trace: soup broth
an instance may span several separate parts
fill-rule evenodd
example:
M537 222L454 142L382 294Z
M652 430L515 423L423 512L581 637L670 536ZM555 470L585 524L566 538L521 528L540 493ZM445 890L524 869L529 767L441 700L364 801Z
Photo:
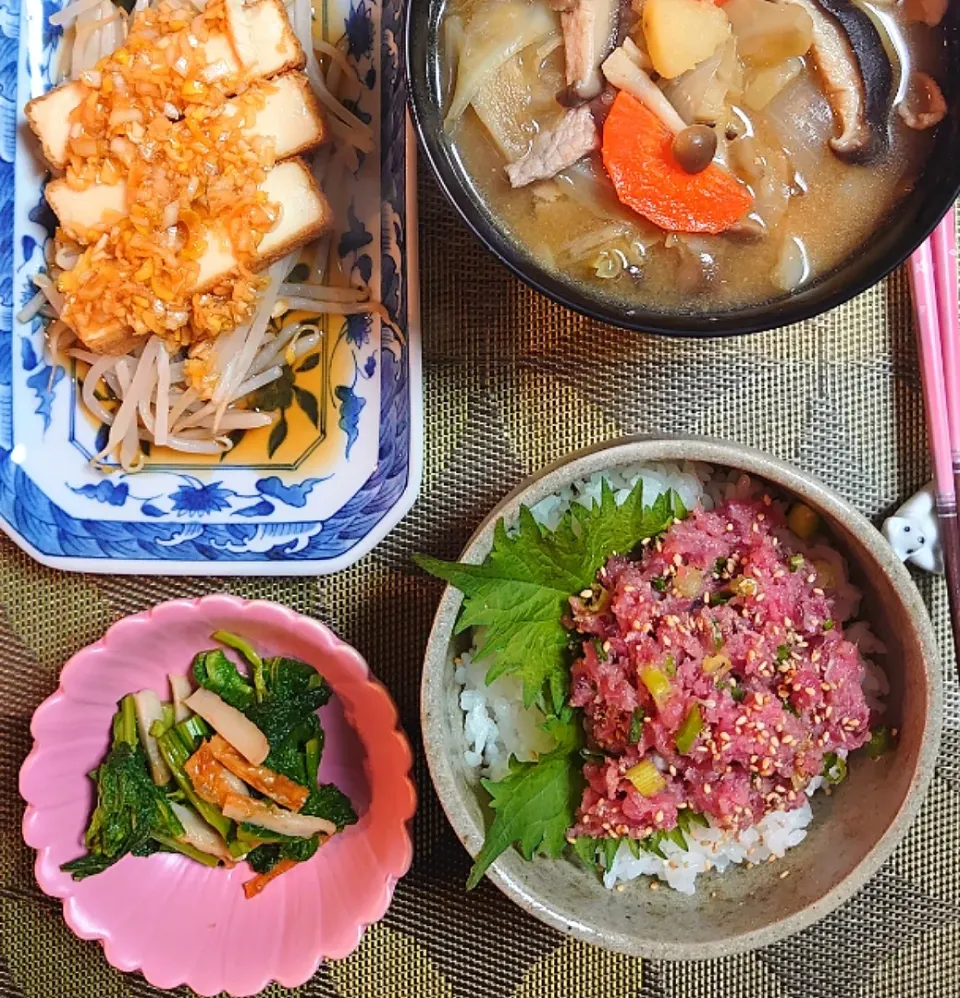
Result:
M713 53L671 78L660 75L650 56L652 28L641 0L619 13L617 28L602 53L599 94L580 98L571 92L569 18L580 6L604 7L592 0L567 0L571 14L559 14L544 0L448 0L441 31L447 136L467 176L501 229L549 271L624 306L691 312L719 311L782 297L816 280L854 254L912 186L929 151L938 118L923 117L939 99L938 31L912 21L901 5L863 5L883 50L847 53L862 79L869 58L887 60L888 83L861 148L836 150L846 119L828 99L830 82L823 70L824 53L811 46L776 62L774 33L766 36L759 63L751 54L754 27L771 8L793 8L804 26L808 3L739 0L715 8L708 0L679 0L686 5L711 5L724 36ZM639 91L665 121L680 119L650 163L640 162L640 173L669 169L668 178L697 209L701 175L677 169L681 129L705 125L717 139L710 171L718 171L723 185L733 185L747 211L719 222L693 214L664 226L657 191L636 211L611 179L610 108L634 111L631 93L613 86L604 71L623 52L630 59L629 80L636 69L658 92ZM564 152L566 124L585 122L587 108L597 131L594 145L584 155L540 164L536 154ZM506 166L534 162L535 177L517 186ZM465 82L473 72L473 96L462 110ZM478 53L487 70L476 86ZM517 25L537 19L525 38ZM802 37L785 50L797 52L806 44ZM917 93L930 80L936 92ZM546 141L559 132L554 149ZM504 56L503 44L518 49ZM834 28L841 24L824 10ZM622 83L620 71L608 75Z

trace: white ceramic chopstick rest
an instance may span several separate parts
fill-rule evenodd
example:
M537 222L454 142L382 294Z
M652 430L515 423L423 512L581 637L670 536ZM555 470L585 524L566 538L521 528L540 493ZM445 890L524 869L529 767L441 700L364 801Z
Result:
M898 556L904 561L930 572L944 574L944 565L939 526L935 503L933 484L931 483L911 497L890 517L883 522L882 533Z

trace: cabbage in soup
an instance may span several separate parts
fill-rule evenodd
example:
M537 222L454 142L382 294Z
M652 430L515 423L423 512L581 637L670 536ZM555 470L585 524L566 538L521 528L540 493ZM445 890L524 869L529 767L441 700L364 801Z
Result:
M778 0L538 0L448 0L441 26L441 63L445 77L444 128L463 167L502 229L550 270L630 306L702 311L755 303L793 292L839 264L869 237L912 184L947 108L939 85L938 30L948 0Z

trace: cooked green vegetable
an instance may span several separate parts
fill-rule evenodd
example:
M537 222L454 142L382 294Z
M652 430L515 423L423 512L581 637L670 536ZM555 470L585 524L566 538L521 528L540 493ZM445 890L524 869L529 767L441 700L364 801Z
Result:
M197 654L192 665L193 676L198 685L215 693L229 705L243 712L253 704L255 697L253 687L239 672L233 662L219 648Z
M109 754L91 776L97 784L97 803L84 838L88 854L62 865L62 869L78 880L101 872L126 855L147 855L158 850L156 835L174 839L184 831L163 791L153 783L145 754L139 742L133 697L128 695L121 702L112 724L113 740Z
M212 735L213 731L205 721L196 714L185 720L175 725L174 729L181 740L191 753L195 751L201 743Z
M213 633L212 638L240 652L251 668L255 694L258 703L262 701L266 692L263 675L263 660L248 641L230 632L221 630Z
M315 854L321 842L320 835L295 839L229 820L211 800L240 791L212 756L199 755L189 768L198 785L194 788L186 764L214 732L199 715L174 724L173 709L154 709L149 732L173 778L164 788L154 784L138 729L137 694L123 698L112 724L113 744L109 755L92 775L98 786L98 801L86 837L88 854L63 866L77 879L101 872L126 854L143 856L160 850L177 852L210 867L218 865L219 857L247 858L260 876L243 886L248 898L264 888L266 874L278 875ZM267 765L309 791L299 814L333 823L338 831L358 820L348 797L332 784L317 784L325 736L316 712L332 695L322 676L306 663L283 657L262 659L246 639L228 632L217 632L213 637L241 653L250 668L251 678L246 678L220 648L202 652L192 661L192 674L201 688L217 695L259 729L270 748ZM222 844L202 822L220 834Z
M153 838L165 851L178 852L206 866L215 867L219 865L219 861L217 857L209 853L204 852L188 844L155 832Z
M262 681L262 696L258 697L256 690L225 655L211 659L212 653L203 653L194 660L194 674L200 684L238 708L265 735L271 750L264 765L312 791L299 813L307 816L324 818L336 824L339 831L358 820L348 798L332 784L316 785L325 736L315 711L330 701L331 689L319 673L307 663L282 656L260 659L259 673ZM226 632L218 632L213 636L241 652L250 660L243 647L256 654L244 639ZM275 856L272 866L281 859L295 857L284 854Z
M158 744L162 755L173 775L175 782L189 804L194 807L201 817L227 840L233 824L216 806L200 798L195 791L184 767L191 754L190 750L180 738L176 730L172 729L158 738Z

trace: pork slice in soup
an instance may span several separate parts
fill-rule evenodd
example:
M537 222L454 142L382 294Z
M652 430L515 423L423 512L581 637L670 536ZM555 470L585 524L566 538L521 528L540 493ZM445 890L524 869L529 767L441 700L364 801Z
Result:
M542 0L448 0L441 32L442 64L447 71L444 130L476 188L507 233L553 271L630 305L701 311L763 301L796 291L840 263L868 238L912 184L947 108L939 81L944 72L935 36L946 5L940 0Z

